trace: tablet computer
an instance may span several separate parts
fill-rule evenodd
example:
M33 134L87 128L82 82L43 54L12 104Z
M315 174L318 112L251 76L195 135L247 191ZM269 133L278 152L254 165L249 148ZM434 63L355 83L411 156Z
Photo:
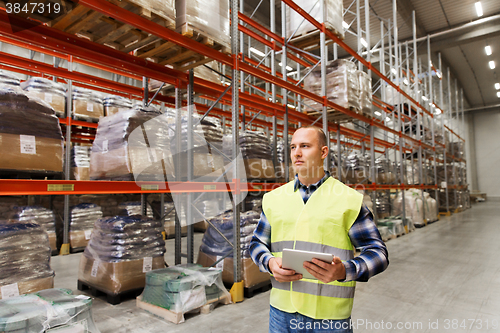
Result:
M282 254L282 268L287 269L291 269L298 273L302 274L304 278L313 279L317 279L309 273L303 266L303 262L308 261L312 262L313 257L323 261L329 263L333 262L333 254L316 252L299 250L289 249L284 248Z

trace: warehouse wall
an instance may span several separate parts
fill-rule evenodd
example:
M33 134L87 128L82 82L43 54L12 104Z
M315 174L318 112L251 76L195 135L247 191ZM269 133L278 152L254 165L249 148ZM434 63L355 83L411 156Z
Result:
M500 173L498 168L500 164L500 112L491 111L489 112L475 113L474 118L475 146L478 183L479 191L487 193L488 198L495 198L500 200Z

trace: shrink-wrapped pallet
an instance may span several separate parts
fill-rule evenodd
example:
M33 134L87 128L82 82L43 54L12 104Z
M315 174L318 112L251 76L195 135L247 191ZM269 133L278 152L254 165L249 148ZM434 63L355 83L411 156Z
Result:
M43 207L35 206L17 206L12 208L12 211L10 217L11 219L22 222L33 222L38 224L47 232L50 245L52 251L57 250L57 243L55 223L55 215L53 211Z
M129 2L138 6L142 8L146 11L148 11L157 15L165 20L166 26L170 29L175 29L175 4L174 0L126 0Z
M176 31L188 36L200 33L205 37L209 38L222 45L229 48L230 46L229 1L219 0L210 1L210 2L199 0L175 0L176 18Z
M78 180L89 180L90 172L90 154L91 146L73 146L71 150L71 179Z
M185 313L211 302L217 301L223 298L229 298L229 294L224 286L222 279L222 270L211 268L206 268L199 265L189 264L184 264L168 268L151 271L146 274L146 285L143 293L140 297L141 301L158 306L176 313ZM183 322L183 318L178 322Z
M96 137L93 143L90 164L90 180L102 179L125 180L152 180L165 181L167 175L173 175L173 164L170 149L170 139L169 128L172 118L165 114L161 114L155 109L150 108L134 107L134 109L127 110L101 119L97 129Z
M163 268L164 264L165 243L161 234L163 227L160 221L135 215L133 216L118 216L101 219L96 222L90 241L81 257L79 271L79 280L109 294L117 294L127 291L144 287L145 283L145 273L154 269Z
M375 202L376 206L377 218L381 218L382 219L390 216L391 214L391 206L390 202L389 197L386 193L382 192L378 193L377 192L377 197Z
M63 138L58 119L50 105L36 97L30 97L23 91L12 85L0 86L0 150L2 154L0 161L0 169L27 171L62 172ZM28 119L36 119L36 121L25 121Z
M123 202L118 205L118 207L120 211L120 215L126 215L130 216L137 215L142 215L141 206L141 202L137 201L126 201L128 202ZM151 206L148 202L146 205L146 216L149 218L153 218L153 211Z
M324 23L325 27L333 32L342 39L344 38L344 29L342 24L343 20L343 0L321 0L317 2L304 0L296 0L295 3L320 23ZM296 36L300 36L312 31L318 30L309 21L305 20L303 16L288 6L286 6L286 16L287 20L286 24L287 38L289 38L293 35Z
M247 178L262 179L275 178L275 174L274 165L272 159L272 153L268 138L263 133L248 131L244 131L239 134L239 146L243 159L245 171L243 171ZM223 151L226 156L231 157L233 153L233 138L231 134L223 136Z
M21 88L25 90L28 96L37 98L44 101L50 105L56 113L58 115L63 117L67 114L65 113L66 107L66 88L61 84L54 81L49 80L45 78L38 77L34 77L22 83L21 84Z
M133 104L130 100L120 96L109 96L103 99L104 113L105 116L110 116L122 111L128 110L128 109L132 108Z
M362 111L366 114L371 116L372 106L372 80L370 76L366 73L362 71L358 70L357 73L359 81L360 91L360 106Z
M345 108L357 111L361 110L360 103L360 88L359 79L355 63L347 60L340 59L328 62L326 69L326 96L328 100ZM322 87L321 68L316 67L304 80L304 89L317 95L322 96ZM314 101L308 99L304 99L305 106L306 111L311 112L321 112L322 105Z
M0 298L5 298L21 294L29 293L53 287L54 279L54 272L50 266L50 262L51 250L47 234L43 228L38 224L34 222L30 222L9 220L0 221L0 254L0 285L1 289Z
M73 115L78 118L81 118L85 120L98 121L100 117L104 117L104 108L101 94L92 90L76 87L74 87L72 92L73 106Z
M92 298L82 295L72 295L72 291L68 289L48 289L29 294L6 299L0 301L0 332L11 333L69 332L76 333L99 333L92 316Z
M71 219L69 231L69 238L71 249L78 249L86 247L90 239L95 222L103 216L101 208L98 205L90 203L82 203L75 206L71 207Z

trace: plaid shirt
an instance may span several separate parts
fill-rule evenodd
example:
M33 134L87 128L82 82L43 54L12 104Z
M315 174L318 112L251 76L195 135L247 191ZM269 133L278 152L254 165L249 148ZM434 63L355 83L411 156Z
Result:
M343 262L346 269L346 279L341 282L354 281L358 281L365 282L373 276L385 270L389 264L387 249L373 220L373 216L366 206L362 205L360 212L356 220L348 232L351 241L355 248L361 248L361 254L353 259L348 261ZM250 254L254 262L258 264L260 270L271 273L268 266L269 260L273 257L270 251L271 239L271 226L263 211L262 213L250 245ZM294 191L299 190L305 204L314 191L326 181L330 175L328 171L325 171L325 176L318 182L308 187L300 183L297 175L295 176Z

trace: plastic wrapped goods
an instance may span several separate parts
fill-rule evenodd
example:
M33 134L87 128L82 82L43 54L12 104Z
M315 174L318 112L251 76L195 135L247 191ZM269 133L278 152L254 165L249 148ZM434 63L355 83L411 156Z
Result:
M101 208L95 204L89 203L81 203L71 208L71 218L69 235L70 245L73 249L85 247L90 239L95 222L103 216Z
M30 294L6 299L0 301L0 332L12 333L68 332L77 333L99 333L92 316L92 298L81 295L76 296L72 295L72 291L67 289L47 289Z
M229 253L229 257L233 257L231 245L223 238L225 237L230 241L234 240L233 233L233 211L221 214L210 220L210 221L224 236L224 237L216 230L210 225L205 233L200 247L200 251L210 255L220 256L224 256ZM249 249L252 236L260 217L260 212L251 210L240 214L240 242L242 257L245 258L250 258Z
M90 170L90 154L91 146L73 146L71 152L71 179L78 180L89 180Z
M167 27L171 29L175 28L175 4L174 0L129 0L127 1L147 10L153 13L166 20Z
M155 111L150 112L141 107L138 107L100 119L97 130L96 137L93 143L90 164L90 179L94 180L103 179L126 180L154 180L165 181L165 175L173 175L173 164L170 149L169 122L170 118ZM145 140L144 131L149 140Z
M109 96L103 99L104 113L105 116L109 116L117 113L123 111L130 109L133 105L131 101L130 100L123 97L117 96Z
M223 165L229 161L224 159L221 154L222 150L223 133L220 120L217 118L208 116L202 119L200 115L196 114L192 115L193 129L193 136L192 147L187 147L188 115L184 113L181 118L181 146L177 148L177 143L175 139L171 140L171 150L175 159L179 153L180 163L180 174L181 178L187 177L187 153L188 149L193 150L193 175L196 177L202 177L208 175L220 175Z
M360 84L356 64L350 61L341 59L328 62L326 69L326 97L331 101L345 108L351 108L358 111L361 109L360 104ZM317 95L321 96L322 79L321 76L321 68L317 68L304 79L304 89ZM305 99L306 111L321 111L322 106L316 102Z
M405 213L407 218L410 218L415 226L421 226L425 225L427 221L434 221L438 220L437 213L436 203L435 199L431 198L428 193L424 192L424 196L422 199L422 191L415 189L405 190ZM395 215L402 215L402 198L401 191L393 202L393 211Z
M66 89L63 85L45 78L38 77L34 77L21 84L21 88L25 90L30 97L35 97L40 99L44 101L50 105L58 115L65 116L66 104Z
M388 160L382 157L375 160L375 168L376 178L375 182L378 184L392 184L397 181L396 180L396 174L394 171L394 165Z
M404 225L402 220L401 219L393 218L387 218L385 219L379 219L377 222L379 228L383 227L387 227L390 238L396 238L396 237L404 235L405 233Z
M55 216L53 211L47 209L42 207L34 206L18 206L13 208L10 218L18 221L25 222L33 222L38 224L47 232L50 244L51 250L57 250L56 232L55 225Z
M0 161L0 169L31 171L53 171L62 172L63 138L58 119L50 105L35 97L29 97L20 89L13 86L0 86L0 150L2 154ZM28 119L36 119L36 121L25 121Z
M272 159L272 153L268 138L263 133L248 131L244 131L239 134L239 146L244 162L245 171L247 178L260 179L264 179L275 178L276 176ZM231 157L233 153L233 142L232 135L224 135L223 140L223 151L226 156Z
M54 273L50 266L50 262L51 250L47 234L43 228L38 224L33 222L29 222L8 220L9 221L0 221L0 264L0 284L2 291L0 294L0 298L5 298L17 294L23 294L53 287L53 283ZM13 290L13 294L8 295L9 291L7 289Z
M343 0L320 0L318 3L305 0L296 0L295 3L320 23L324 23L326 28L334 32L338 36L343 39L344 37L344 29L342 25L343 19ZM286 7L286 15L287 21L286 23L287 39L294 34L294 36L299 36L309 32L317 30L309 21L304 20L303 16L298 13L294 10L287 6Z
M194 220L199 221L194 224L194 230L205 232L209 225L205 220L209 220L222 213L223 210L220 208L220 204L219 200L209 199L211 200L205 200L200 202L196 204L197 208L193 210ZM182 218L180 222L183 222Z
M98 220L95 224L91 238L80 260L79 280L100 288L112 294L117 294L124 291L143 287L145 283L145 273L153 269L163 268L164 264L165 243L161 234L163 227L161 221L135 216L117 216Z
M371 77L367 73L358 70L357 73L359 81L360 91L360 102L361 110L366 114L371 115L372 105L372 88Z
M376 204L377 217L380 218L385 218L391 215L391 206L388 195L386 193L380 192L381 193L377 193Z
M0 70L0 85L4 85L18 87L20 86L20 81L18 77L14 75Z
M77 117L94 121L98 121L100 117L104 117L104 108L102 100L102 95L97 92L83 88L75 87L72 92L73 106L73 115Z
M151 271L146 274L146 285L140 300L147 303L162 307L176 313L184 313L202 306L208 302L218 300L224 297L229 297L229 294L225 288L222 281L222 271L218 269L204 267L192 264L185 264L167 268Z
M208 2L200 0L175 0L176 20L176 29L178 32L188 36L197 32L202 33L204 37L210 38L222 45L226 47L230 47L229 1L217 0Z
M133 216L134 215L142 215L141 206L141 202L137 201L134 202L130 201L128 202L124 202L119 204L118 207L123 213L123 215ZM148 202L147 204L146 211L146 216L150 218L153 218L153 211L151 206Z
M370 164L366 157L359 153L355 152L347 156L343 161L344 166L345 170L345 177L343 174L343 182L347 184L357 184L361 183L366 182L369 176Z

